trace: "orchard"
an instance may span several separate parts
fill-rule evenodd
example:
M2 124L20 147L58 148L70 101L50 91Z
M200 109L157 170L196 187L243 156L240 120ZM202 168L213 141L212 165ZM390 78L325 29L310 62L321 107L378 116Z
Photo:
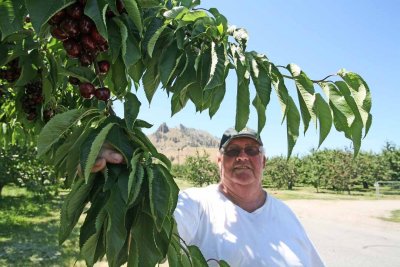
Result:
M110 266L154 266L168 258L170 266L208 266L197 247L187 245L179 239L172 214L176 205L178 189L170 172L171 164L165 155L160 154L141 130L152 125L138 118L141 101L151 102L156 90L163 90L171 99L171 115L180 112L190 100L199 112L208 111L210 118L218 111L226 91L226 80L229 72L234 72L237 77L237 97L235 126L238 130L244 128L248 120L251 104L257 112L259 133L266 123L266 110L272 93L277 94L287 129L288 151L289 157L296 142L301 124L306 132L311 122L319 128L320 145L333 127L352 141L355 155L359 152L362 138L367 134L372 122L370 92L367 84L358 74L343 70L323 78L311 79L295 63L284 66L274 64L264 54L246 50L248 36L245 29L229 26L227 19L216 8L203 9L199 0L55 0L51 1L31 0L2 0L0 4L0 141L3 147L13 143L34 143L37 147L39 156L54 165L59 177L65 177L71 190L62 207L59 234L59 243L66 241L84 211L86 215L80 230L80 252L89 267L106 256ZM94 174L90 171L104 142L118 150L125 158L126 165L108 165L104 172ZM112 108L115 101L122 101L124 109L124 118L117 117ZM136 90L144 90L147 99L137 99ZM292 82L297 90L293 93L287 88L286 82ZM254 90L254 98L250 100L250 90ZM219 266L228 266L221 259ZM78 165L82 171L78 174Z

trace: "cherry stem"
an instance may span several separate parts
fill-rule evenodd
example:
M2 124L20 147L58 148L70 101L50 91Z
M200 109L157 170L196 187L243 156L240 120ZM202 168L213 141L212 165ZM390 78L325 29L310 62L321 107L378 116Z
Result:
M99 81L101 87L105 87L104 86L103 80L99 77L101 76L99 71L98 64L97 60L95 59L93 63L94 65L96 75Z

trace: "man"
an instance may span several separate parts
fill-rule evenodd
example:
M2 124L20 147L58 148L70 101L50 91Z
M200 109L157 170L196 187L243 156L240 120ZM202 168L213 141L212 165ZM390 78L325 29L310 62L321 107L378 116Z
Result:
M262 189L262 182L263 170L266 160L261 139L255 131L247 128L239 132L231 128L224 132L219 147L218 163L220 172L220 183L202 188L192 188L182 191L179 195L177 206L174 213L180 235L187 245L197 245L206 259L223 259L232 266L324 266L320 257L295 215L284 203L269 195ZM102 151L101 156L93 170L97 171L104 168L106 162L118 163L122 162L122 156L107 148ZM210 265L217 262L209 261Z

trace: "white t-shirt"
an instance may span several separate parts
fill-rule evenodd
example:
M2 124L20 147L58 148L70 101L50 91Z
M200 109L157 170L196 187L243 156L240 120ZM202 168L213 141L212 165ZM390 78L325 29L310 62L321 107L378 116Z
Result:
M188 245L195 245L199 247L206 259L222 259L228 262L232 267L237 266L243 267L250 266L325 266L296 216L283 202L269 195L264 205L255 211L250 213L237 206L225 197L219 190L217 185L212 185L204 188L191 188L180 192L174 216L177 222L179 234ZM210 266L216 263L215 261L209 261Z

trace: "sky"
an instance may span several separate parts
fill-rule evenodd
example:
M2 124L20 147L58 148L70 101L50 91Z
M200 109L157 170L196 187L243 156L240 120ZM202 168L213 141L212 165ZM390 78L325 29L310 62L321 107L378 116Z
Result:
M396 118L400 111L400 94L398 69L400 61L400 17L397 13L400 9L400 1L394 0L328 0L324 1L316 0L301 1L297 0L255 0L251 1L203 0L200 7L206 8L215 7L227 18L229 24L246 29L249 35L247 51L253 50L266 55L275 65L297 64L312 79L321 79L343 68L361 75L369 86L372 96L372 109L373 121L369 134L362 140L361 150L379 153L387 141L400 146L400 119ZM235 75L229 75L227 81L227 92L218 112L211 120L207 111L200 113L196 112L193 104L189 102L185 109L171 117L170 100L164 90L158 90L149 105L142 89L140 87L137 93L142 105L139 117L153 124L153 127L145 131L148 135L156 130L163 121L170 127L177 127L181 124L187 127L204 130L219 138L227 128L235 126L236 80ZM282 116L277 97L273 92L266 114L267 118L266 125L261 135L268 156L287 156L286 124L281 124ZM294 148L292 155L305 155L318 146L318 132L312 124L303 136L303 129L300 125L300 135ZM340 149L351 148L351 142L333 128L320 148ZM257 113L251 106L248 127L257 129ZM291 81L287 81L290 95L296 100L297 93ZM122 114L122 107L117 107L117 113ZM319 87L314 88L322 93Z

